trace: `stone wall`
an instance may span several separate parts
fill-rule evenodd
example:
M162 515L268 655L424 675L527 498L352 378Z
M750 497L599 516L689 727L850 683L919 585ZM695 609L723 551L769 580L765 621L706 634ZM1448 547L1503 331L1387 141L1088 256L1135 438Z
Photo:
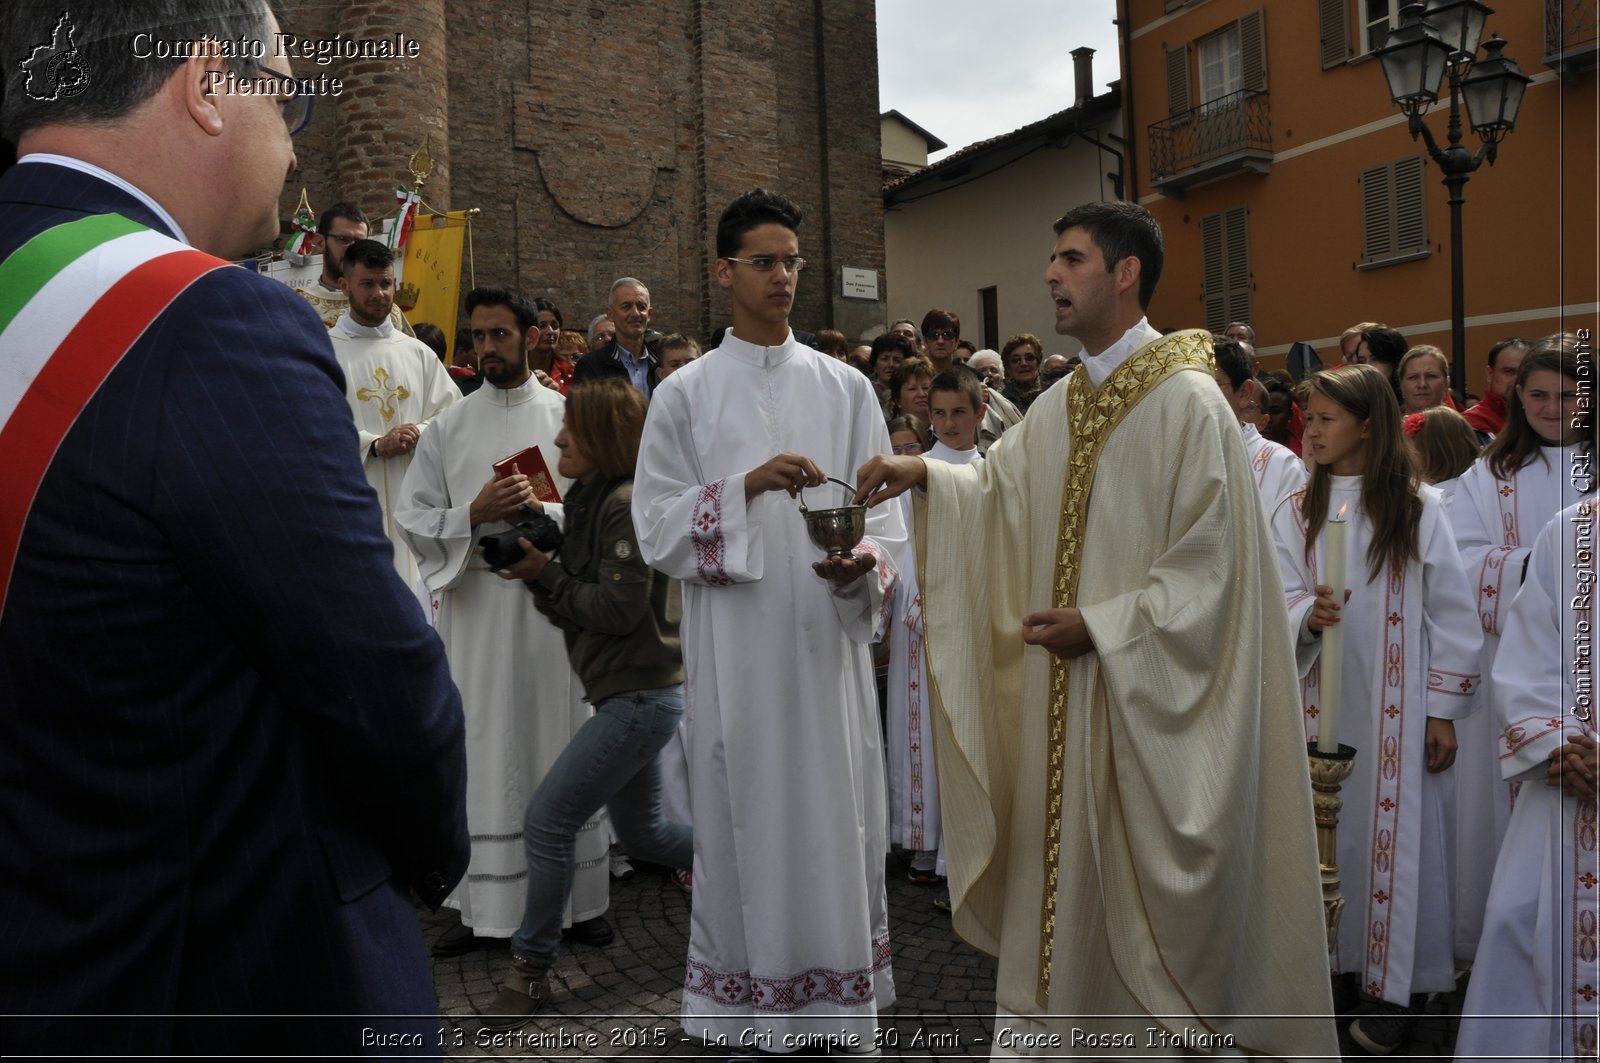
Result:
M324 101L297 145L301 171L285 191L286 218L304 182L318 211L340 198L356 199L371 214L390 212L396 183L409 183L405 162L428 130L435 169L423 193L436 209L480 208L473 230L473 256L478 283L511 283L554 300L574 328L603 308L611 279L629 273L651 288L657 326L702 336L729 321L726 299L710 273L716 220L728 200L759 183L789 195L806 213L800 232L802 253L811 261L791 319L801 329L836 327L853 336L883 321L883 304L839 297L841 266L883 270L875 20L873 0L648 0L558 4L505 0L445 8L443 0L355 0L336 7L314 0L286 0L284 28L303 35L383 36L400 30L418 40L424 52L411 61L338 60L323 70L348 82L343 97Z

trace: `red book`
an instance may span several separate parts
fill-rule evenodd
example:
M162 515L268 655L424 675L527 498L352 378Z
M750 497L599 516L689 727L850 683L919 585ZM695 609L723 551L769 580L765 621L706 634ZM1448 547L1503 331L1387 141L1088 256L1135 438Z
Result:
M528 477L536 497L542 502L559 504L561 499L548 468L537 446L532 446L494 463L492 467L497 479L516 473Z

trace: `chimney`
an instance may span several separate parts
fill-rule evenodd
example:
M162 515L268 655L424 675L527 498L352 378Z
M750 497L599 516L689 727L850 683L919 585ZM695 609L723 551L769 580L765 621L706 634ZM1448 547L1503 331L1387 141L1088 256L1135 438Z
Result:
M1074 63L1075 83L1075 93L1074 106L1079 105L1094 96L1092 66L1092 59L1096 49L1081 46L1070 53Z

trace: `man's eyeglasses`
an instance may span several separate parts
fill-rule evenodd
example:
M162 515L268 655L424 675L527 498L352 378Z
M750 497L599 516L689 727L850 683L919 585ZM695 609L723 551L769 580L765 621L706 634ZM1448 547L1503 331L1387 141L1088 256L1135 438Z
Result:
M766 273L772 271L781 263L789 274L795 274L806 268L807 262L805 258L798 256L779 257L768 255L758 255L748 258L739 258L731 256L724 256L727 261L747 265L759 272Z
M306 79L299 79L261 64L251 64L262 73L281 80L279 104L286 129L291 137L295 136L309 124L313 108L314 93L312 83Z
M346 248L354 242L364 238L356 236L340 234L324 234L324 241L335 242Z
M959 338L959 334L952 330L933 330L926 333L927 340L942 341L954 340Z

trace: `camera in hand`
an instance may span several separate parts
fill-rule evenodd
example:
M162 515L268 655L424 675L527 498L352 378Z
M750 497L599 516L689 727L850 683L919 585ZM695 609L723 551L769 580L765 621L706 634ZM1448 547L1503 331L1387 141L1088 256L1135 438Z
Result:
M559 549L564 539L560 525L552 518L541 512L537 512L527 505L522 505L519 511L520 519L507 531L478 538L478 545L482 548L485 562L491 570L505 569L523 559L525 552L517 539L526 538L538 551L549 553Z

